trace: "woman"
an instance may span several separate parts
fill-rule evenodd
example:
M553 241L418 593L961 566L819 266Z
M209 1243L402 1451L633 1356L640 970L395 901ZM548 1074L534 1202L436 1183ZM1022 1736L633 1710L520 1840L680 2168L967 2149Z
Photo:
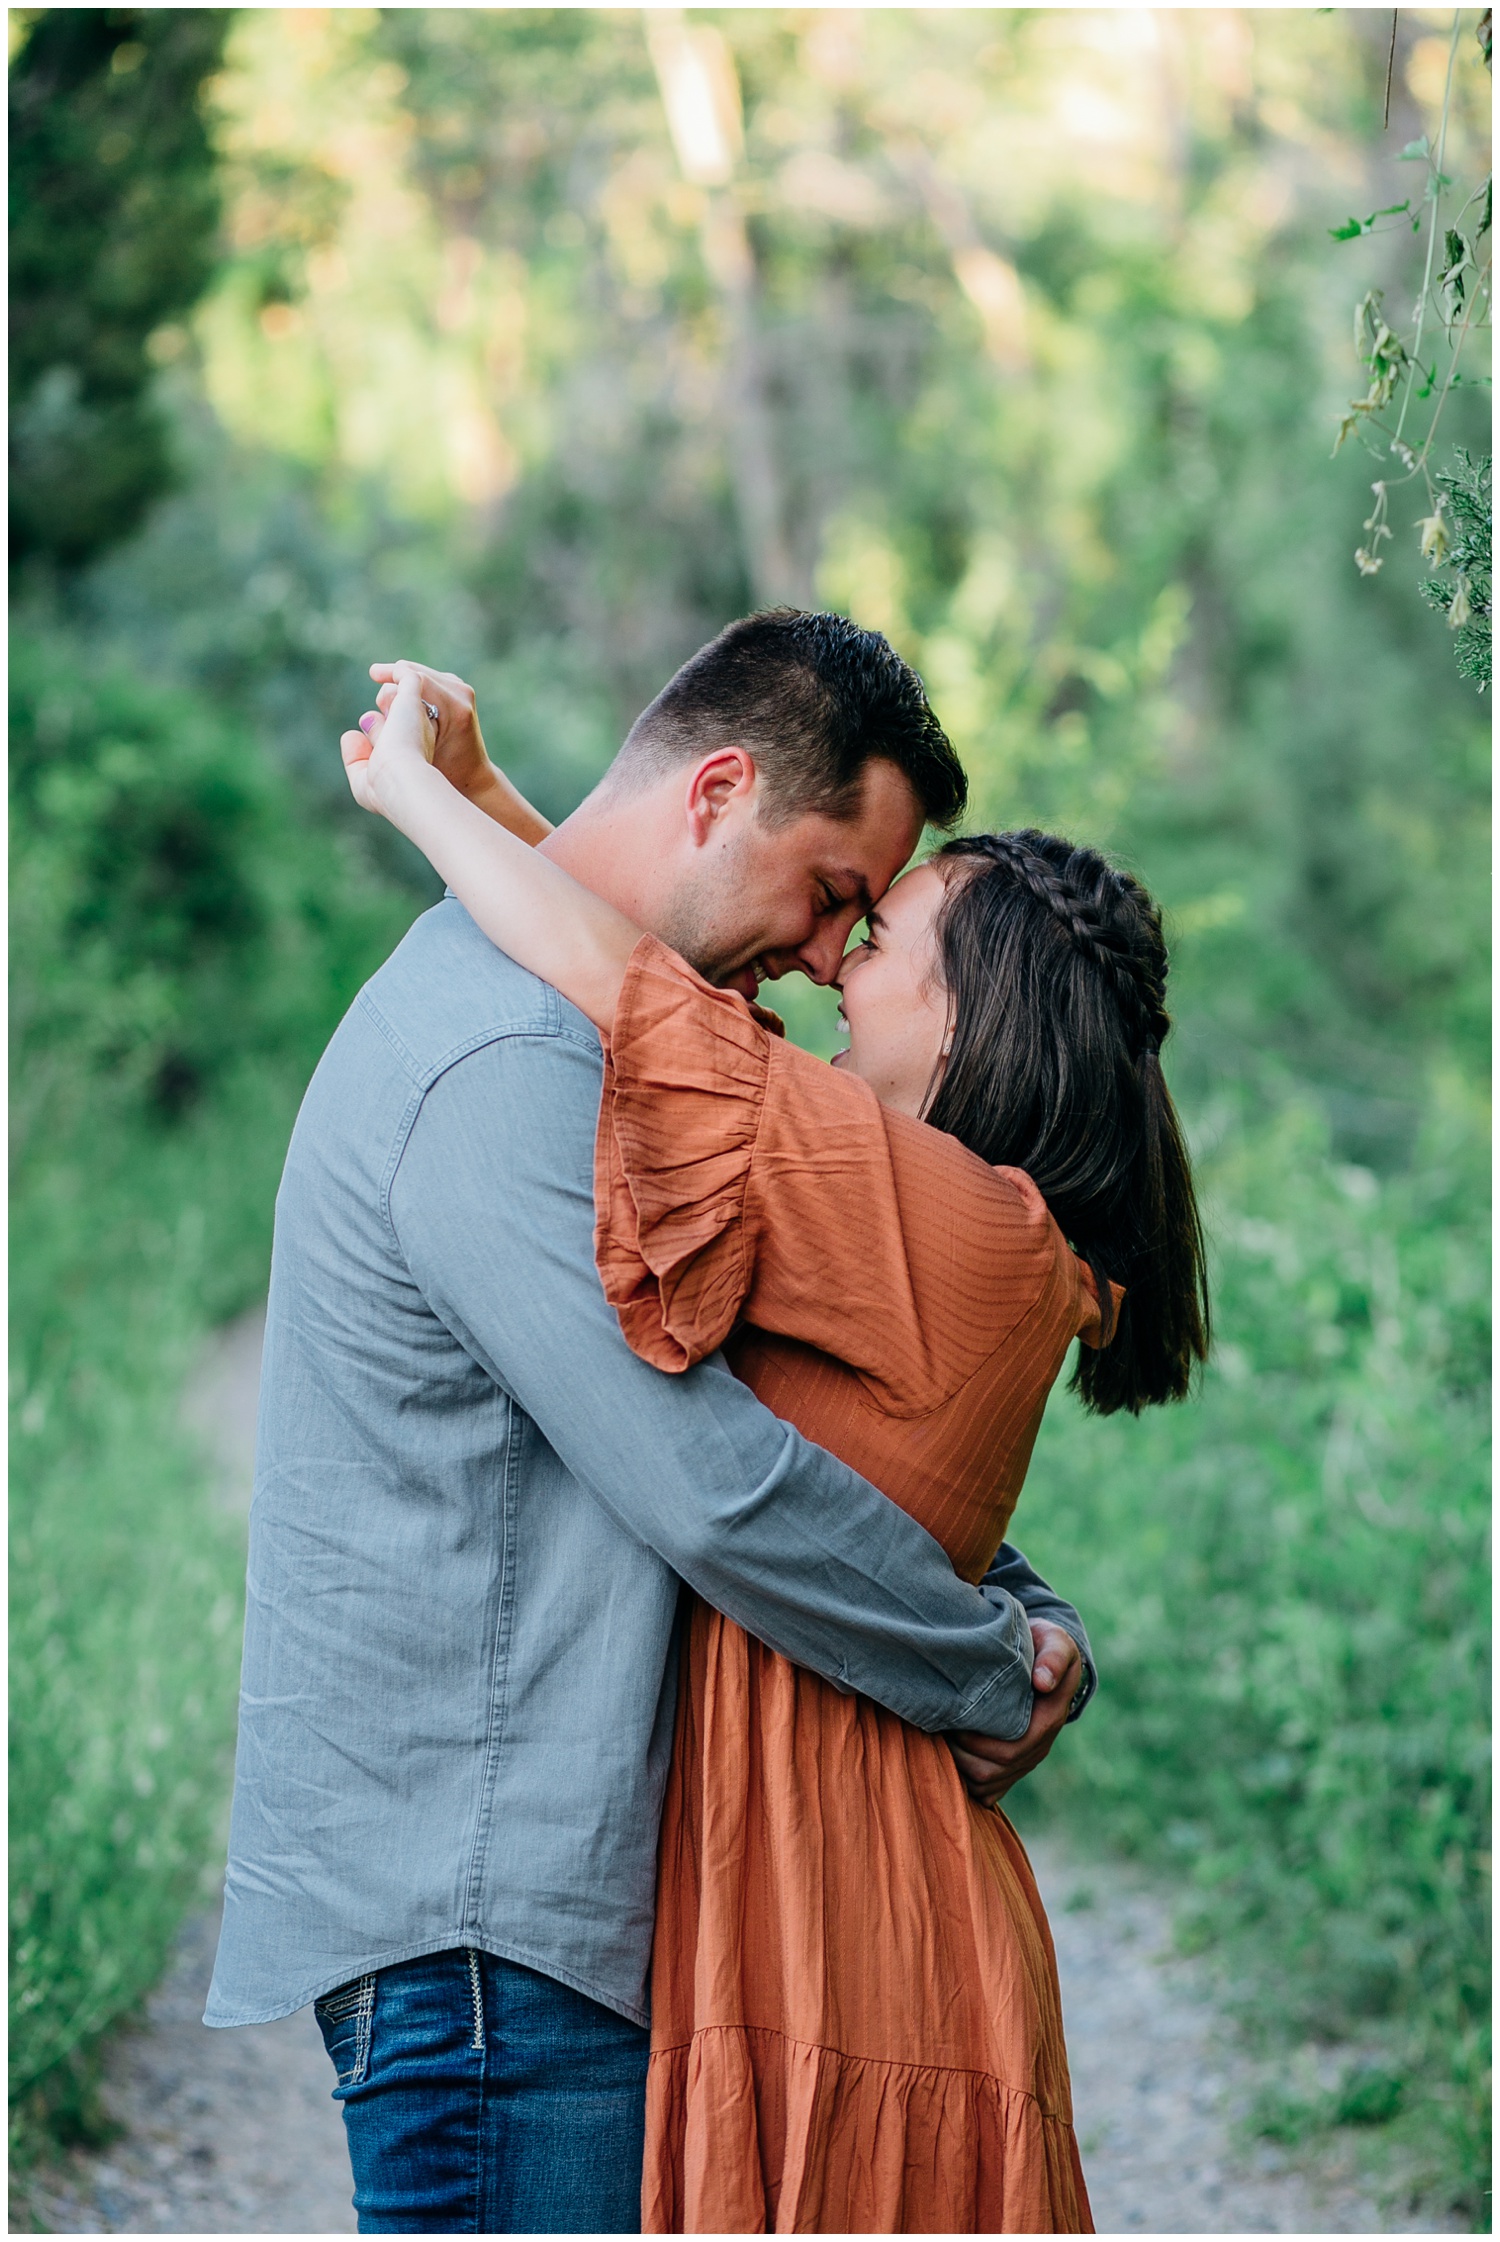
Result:
M1208 1342L1202 1247L1186 1154L1159 1067L1166 962L1157 911L1140 888L1091 853L1036 833L954 841L892 888L839 975L849 1045L830 1068L781 1041L745 999L709 988L681 959L466 801L432 767L418 671L404 664L375 750L345 739L352 787L422 847L490 937L573 999L608 1039L596 1159L596 1257L630 1346L664 1371L680 1371L720 1345L766 1405L873 1480L935 1534L962 1575L977 1581L1006 1533L1049 1391L1075 1336L1085 1342L1074 1383L1101 1412L1180 1398ZM790 1665L705 1606L692 1608L660 1859L643 2223L647 2231L1088 2231L1088 2206L1071 2122L1056 1973L1044 1915L1020 1844L1005 1817L969 1801L944 1743ZM535 838L536 818L518 803L511 821Z

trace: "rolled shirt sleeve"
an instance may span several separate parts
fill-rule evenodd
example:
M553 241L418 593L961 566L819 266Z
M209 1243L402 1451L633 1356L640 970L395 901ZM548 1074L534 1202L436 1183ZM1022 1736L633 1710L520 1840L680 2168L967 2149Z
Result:
M981 1592L999 1609L1019 1605L1027 1621L1050 1622L1069 1634L1079 1646L1085 1677L1075 1695L1068 1717L1070 1721L1079 1717L1098 1688L1098 1675L1087 1632L1078 1610L1059 1596L1035 1571L1020 1550L1006 1541L980 1583Z

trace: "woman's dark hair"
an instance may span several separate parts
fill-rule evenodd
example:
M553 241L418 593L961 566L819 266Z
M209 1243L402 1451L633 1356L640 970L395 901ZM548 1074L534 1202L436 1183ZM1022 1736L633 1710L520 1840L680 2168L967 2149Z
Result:
M1095 1274L1107 1345L1081 1349L1073 1384L1088 1407L1102 1414L1181 1399L1209 1347L1210 1323L1204 1245L1187 1151L1158 1057L1171 1025L1164 1003L1168 959L1158 909L1144 889L1093 851L1036 830L954 839L932 859L948 885L935 925L939 956L952 1010L952 1043L943 1076L924 1117L993 1164L1018 1167L1035 1182L1064 1236ZM1117 1323L1111 1332L1109 1278L1126 1288Z

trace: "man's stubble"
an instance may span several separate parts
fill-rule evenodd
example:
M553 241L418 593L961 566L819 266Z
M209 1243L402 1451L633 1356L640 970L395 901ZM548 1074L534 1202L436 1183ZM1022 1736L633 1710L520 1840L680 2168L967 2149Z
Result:
M755 926L747 893L753 893L752 854L743 835L730 839L690 877L680 882L665 902L654 932L713 986L724 976L742 967L764 946L768 928Z

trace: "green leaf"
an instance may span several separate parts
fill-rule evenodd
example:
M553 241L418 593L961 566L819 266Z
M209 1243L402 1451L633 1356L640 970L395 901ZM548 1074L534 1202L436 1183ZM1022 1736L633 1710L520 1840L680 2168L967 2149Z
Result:
M1419 139L1410 142L1402 149L1397 161L1425 161L1429 154L1429 144L1425 135Z
M1411 210L1410 198L1397 205L1387 206L1372 213L1362 220L1350 217L1341 228L1327 229L1334 240L1350 240L1373 230L1377 220L1388 215L1405 215Z

